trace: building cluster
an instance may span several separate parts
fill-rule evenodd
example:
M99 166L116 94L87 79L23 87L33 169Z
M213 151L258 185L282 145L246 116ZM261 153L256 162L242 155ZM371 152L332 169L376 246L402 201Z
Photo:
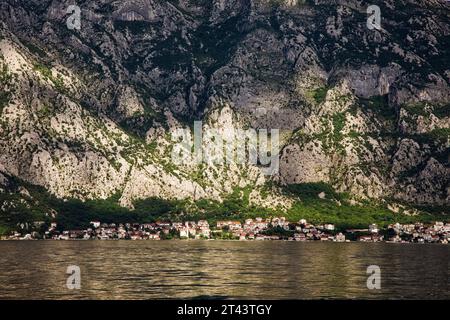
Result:
M133 223L118 224L112 223L102 223L98 221L91 221L90 227L84 230L76 230L58 231L56 223L52 223L43 235L37 232L33 232L24 235L18 232L14 232L5 239L18 240L47 239L61 240L90 239L112 240L117 239L142 240L156 240L177 238L182 239L217 239L262 240L319 241L348 242L350 241L373 242L387 241L391 242L450 243L450 223L436 222L432 225L425 226L421 223L403 225L398 223L389 225L387 229L380 230L376 224L369 225L367 229L349 229L339 233L333 224L328 223L315 225L310 223L303 219L295 223L291 223L283 217L275 217L267 219L258 218L252 219L247 219L243 222L236 220L217 221L212 229L207 220L176 222ZM43 222L35 222L35 226L41 226Z
M295 227L294 239L297 241L313 241L317 240L324 241L345 242L348 241L343 233L335 233L335 226L332 224L326 224L314 225L307 222L306 220L302 219L298 223Z
M364 242L380 242L385 241L385 236L383 231L383 234L376 224L370 224L367 229L349 229L345 231L345 234L349 237L357 241Z
M246 219L242 225L240 221L217 221L217 229L226 230L232 233L233 237L240 240L278 240L282 239L286 240L305 241L321 240L342 242L346 241L345 236L341 233L335 234L335 226L331 224L318 225L316 226L309 223L303 219L296 223L292 223L288 221L283 217L275 217L275 218L264 220L262 218L250 219Z
M57 223L51 223L50 227L41 235L35 231L22 237L19 232L15 232L7 239L25 239L25 240L37 238L59 240L81 240L98 239L103 240L116 239L145 240L159 240L161 230L165 230L162 232L170 231L171 225L170 223L150 223L146 224L130 223L123 224L107 223L102 223L98 221L91 221L89 228L82 230L71 230L57 231Z
M197 222L191 221L183 222L177 222L172 224L172 228L177 232L179 237L182 238L208 239L211 235L211 232L209 224L206 220L200 220Z
M179 222L160 222L140 224L136 223L117 224L113 223L108 224L97 221L92 221L89 228L82 230L76 230L58 231L56 223L52 223L42 238L47 239L61 240L90 239L100 239L104 240L111 239L152 240L156 240L165 239L171 233L173 238L188 239L201 239L220 238L246 240L279 240L281 239L303 241L310 240L316 240L345 241L345 236L342 234L333 235L327 232L334 231L334 225L328 224L315 226L306 222L305 220L300 220L299 223L291 223L283 217L277 217L270 219L264 219L260 218L252 219L247 219L243 222L230 220L224 221L217 221L215 228L211 229L209 224L206 220ZM8 237L8 239L36 239L39 238L37 231L23 236L20 232L15 232ZM280 234L280 230L287 232L284 234ZM271 230L277 230L277 232L267 232Z
M410 224L403 225L398 223L394 224L388 226L388 232L392 235L389 239L389 241L394 242L406 242L429 243L441 243L448 244L450 241L450 223L436 222L432 225L426 226L422 223Z

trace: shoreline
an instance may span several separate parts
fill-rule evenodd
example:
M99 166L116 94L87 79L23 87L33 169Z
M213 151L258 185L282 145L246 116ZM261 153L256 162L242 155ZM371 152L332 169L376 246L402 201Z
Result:
M11 231L9 235L4 233L0 238L0 240L106 240L201 240L256 241L334 242L367 242L374 243L378 242L395 243L435 243L450 244L450 224L439 221L426 225L422 223L410 224L395 223L381 228L374 224L370 224L366 228L350 229L337 228L333 223L312 224L301 218L298 222L291 222L282 217L274 217L269 219L255 218L248 218L244 222L237 220L218 220L215 225L211 225L205 220L178 222L160 221L148 223L107 223L99 221L91 221L88 226L77 229L67 229L59 227L57 222L47 223L43 221L35 221L33 225L22 225L20 231Z
M36 241L41 242L106 242L115 242L119 241L124 242L163 242L178 241L189 242L193 241L198 242L211 241L226 242L247 243L276 242L281 242L285 243L289 242L296 243L333 243L337 244L360 243L369 243L373 244L375 243L379 244L383 243L390 244L403 244L434 245L449 245L450 243L432 242L414 242L376 241L330 241L312 240L300 241L283 239L275 240L250 240L228 239L162 239L158 240L146 239L134 239L136 240L128 239L0 239L0 241L11 242L32 242Z

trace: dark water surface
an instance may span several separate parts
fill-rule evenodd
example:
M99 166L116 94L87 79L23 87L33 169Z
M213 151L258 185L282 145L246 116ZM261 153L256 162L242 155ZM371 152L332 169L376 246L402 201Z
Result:
M167 298L236 298L269 299L366 298L374 299L389 298L450 299L449 259L450 245L389 244L385 243L307 243L272 241L260 242L206 241L0 241L0 299L144 299ZM78 265L81 269L81 290L70 290L66 288L67 270L68 265ZM381 290L369 290L366 285L367 277L366 270L369 265L378 265L381 269Z

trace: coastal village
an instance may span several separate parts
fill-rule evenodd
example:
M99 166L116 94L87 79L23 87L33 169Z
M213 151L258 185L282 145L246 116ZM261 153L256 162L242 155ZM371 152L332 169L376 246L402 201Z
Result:
M127 223L123 224L105 223L98 221L90 221L90 227L84 230L68 230L60 231L55 221L48 226L42 221L34 222L32 229L39 230L26 233L15 231L0 240L35 240L39 239L66 240L89 240L93 239L106 240L158 240L179 239L238 240L242 241L255 240L320 241L343 242L358 241L362 242L431 243L449 244L450 240L450 223L436 222L427 226L422 223L408 224L392 224L382 230L375 224L371 224L365 229L350 229L338 231L334 225L329 223L314 225L302 219L295 223L287 221L284 217L275 217L268 219L259 218L247 219L243 222L230 220L217 221L215 225L210 225L206 220L179 222L169 222L159 221L151 223ZM21 228L28 227L22 225Z

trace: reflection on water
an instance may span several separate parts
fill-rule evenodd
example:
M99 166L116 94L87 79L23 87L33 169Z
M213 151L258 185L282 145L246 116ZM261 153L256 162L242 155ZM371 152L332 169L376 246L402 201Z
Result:
M1 241L0 246L0 299L144 299L167 298L228 298L273 299L361 298L449 299L449 254L450 246L376 243L320 243L272 242L188 241L45 241ZM366 284L367 276L366 269L369 265L378 265L381 269L382 290L368 290ZM68 290L66 286L66 270L69 265L78 265L81 269L81 290Z

